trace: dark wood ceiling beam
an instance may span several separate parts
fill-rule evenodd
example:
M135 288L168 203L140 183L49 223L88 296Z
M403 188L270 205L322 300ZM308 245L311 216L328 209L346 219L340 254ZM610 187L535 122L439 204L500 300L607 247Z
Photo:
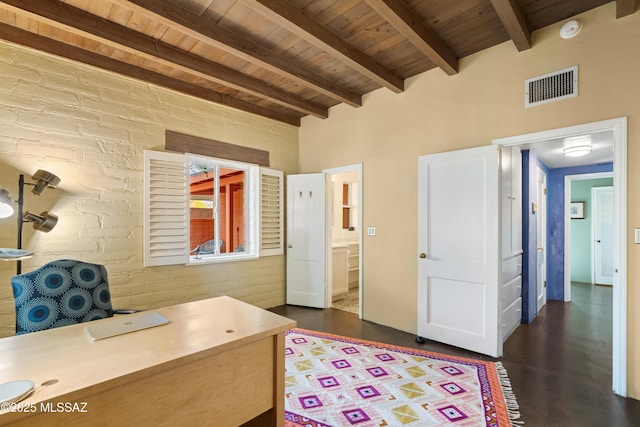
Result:
M379 14L384 18L401 34L405 37L428 58L437 66L449 75L454 75L458 73L458 58L448 45L446 45L432 29L423 23L420 17L411 9L407 5L403 0L366 0L367 3Z
M616 0L616 17L621 18L633 14L635 11L635 6L636 0Z
M300 126L300 118L294 115L285 115L230 96L221 94L212 90L188 83L142 68L119 61L27 31L5 24L0 23L0 39L85 64L109 71L144 82L149 83L219 104L296 126Z
M527 25L525 15L518 4L517 0L490 0L501 21L507 32L514 43L518 51L523 51L531 48L531 33Z
M396 93L404 91L404 80L386 68L376 62L369 56L347 44L343 39L303 12L286 1L278 0L250 0L248 4L257 12L317 47L336 57L350 67L372 80Z
M113 0L118 4L150 17L170 27L178 30L207 44L215 47L298 83L331 98L355 107L362 106L362 96L341 86L330 80L308 70L273 51L250 40L225 29L206 19L174 4L170 1L144 0Z
M194 55L147 36L58 1L42 0L35 2L28 0L2 0L2 3L13 7L16 13L25 13L37 19L45 19L48 24L97 41L119 49L123 48L127 51L198 76L225 86L271 101L300 112L322 118L328 117L328 109L300 98L290 93L282 91L260 80L251 77L237 71Z

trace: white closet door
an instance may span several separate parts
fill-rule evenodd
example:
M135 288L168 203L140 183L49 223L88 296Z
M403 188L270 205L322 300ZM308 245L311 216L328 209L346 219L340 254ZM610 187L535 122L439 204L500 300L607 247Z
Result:
M614 265L613 258L614 236L614 194L613 187L596 187L592 189L594 232L594 259L595 283L609 285L613 284Z
M286 296L287 304L321 308L326 307L327 291L327 271L326 248L326 203L325 198L326 174L287 175L287 245L286 268L287 273Z
M500 242L499 181L499 148L495 145L419 157L419 183L418 336L496 357L502 354L502 342L499 331Z

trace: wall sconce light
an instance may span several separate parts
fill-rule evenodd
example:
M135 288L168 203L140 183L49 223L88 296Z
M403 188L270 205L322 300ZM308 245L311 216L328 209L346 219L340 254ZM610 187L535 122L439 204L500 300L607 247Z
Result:
M24 186L27 185L33 186L32 193L37 196L42 195L47 188L56 188L61 181L59 177L45 170L37 170L32 177L33 182L25 182L24 175L20 173L19 180L19 192L18 199L16 203L18 207L18 224L17 247L19 252L22 248L22 230L24 222L29 222L33 223L33 228L38 231L47 232L51 231L57 223L58 218L55 214L45 211L38 215L27 211L23 215L24 193ZM0 192L0 218L7 218L14 214L14 203L7 190L2 189ZM21 273L21 257L17 261L17 274Z

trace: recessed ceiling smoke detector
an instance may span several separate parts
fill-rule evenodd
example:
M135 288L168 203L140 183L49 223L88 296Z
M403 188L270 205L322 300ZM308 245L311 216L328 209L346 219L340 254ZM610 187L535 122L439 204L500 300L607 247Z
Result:
M564 24L561 28L560 32L560 36L565 39L569 39L575 37L581 32L583 25L580 21L576 20L570 20Z

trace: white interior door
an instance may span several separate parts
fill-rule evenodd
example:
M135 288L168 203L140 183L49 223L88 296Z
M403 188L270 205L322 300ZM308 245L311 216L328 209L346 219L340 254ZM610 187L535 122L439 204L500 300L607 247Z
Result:
M546 303L546 214L547 210L546 203L546 175L542 169L537 168L537 209L536 216L537 238L537 280L537 311L540 311Z
M613 187L596 187L592 189L593 210L594 248L594 261L595 283L609 285L613 285L614 264L613 260L614 234L614 194Z
M287 244L286 263L287 289L286 294L287 304L320 308L324 308L326 303L327 282L326 253L325 247L326 243L325 232L326 224L325 193L326 183L325 174L287 175Z
M499 147L494 145L419 157L418 212L419 216L418 239L419 250L418 269L418 336L496 357L502 355L502 342L499 331L500 265L500 234L499 195L500 178Z

